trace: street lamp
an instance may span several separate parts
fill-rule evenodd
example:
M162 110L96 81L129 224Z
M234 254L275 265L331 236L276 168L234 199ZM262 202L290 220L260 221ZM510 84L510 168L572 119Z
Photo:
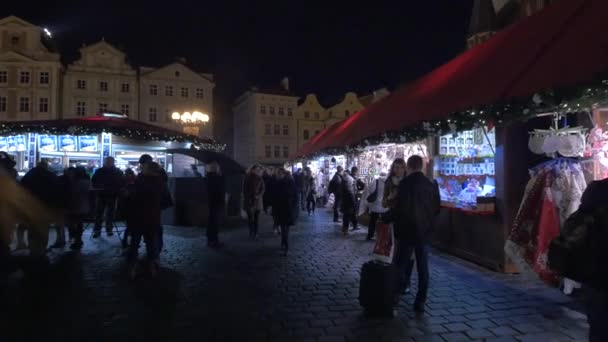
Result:
M182 126L185 133L198 136L199 134L200 128L208 123L210 119L209 115L198 111L193 111L192 113L188 112L182 112L184 113L177 112L173 112L171 117L174 122Z

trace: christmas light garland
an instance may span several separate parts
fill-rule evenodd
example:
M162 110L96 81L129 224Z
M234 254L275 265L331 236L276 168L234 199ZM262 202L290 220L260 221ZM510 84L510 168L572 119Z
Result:
M305 156L298 157L296 162L313 159L324 156L360 152L367 147L388 143L408 143L422 140L428 137L441 136L449 133L456 135L461 131L468 130L483 125L492 124L499 127L509 123L520 121L526 121L534 117L538 114L552 112L563 115L572 113L587 112L597 107L608 103L608 79L604 78L589 86L566 88L544 91L534 94L531 98L517 99L506 102L481 106L463 111L451 113L446 119L420 122L416 125L406 127L401 130L386 131L376 136L362 139L358 144L340 147L330 147Z

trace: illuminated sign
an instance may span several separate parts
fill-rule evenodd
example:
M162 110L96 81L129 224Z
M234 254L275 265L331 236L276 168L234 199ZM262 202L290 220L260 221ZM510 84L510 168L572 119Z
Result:
M77 139L75 136L69 135L62 135L60 136L59 137L59 150L62 151L76 151L77 149Z
M79 151L84 152L96 152L98 149L98 136L94 135L92 136L79 136L78 139L78 147Z
M128 116L122 113L118 112L103 112L99 114L99 115L103 117L116 118L128 119Z
M56 151L57 149L57 136L51 135L39 135L38 138L38 147L39 151L44 152L49 152Z

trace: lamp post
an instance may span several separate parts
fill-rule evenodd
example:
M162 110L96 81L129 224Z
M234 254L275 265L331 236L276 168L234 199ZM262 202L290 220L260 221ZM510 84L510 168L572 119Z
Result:
M174 122L183 127L183 131L188 134L198 136L200 132L200 128L208 123L210 119L209 115L203 113L198 111L191 112L182 112L184 113L177 112L173 112L171 117Z

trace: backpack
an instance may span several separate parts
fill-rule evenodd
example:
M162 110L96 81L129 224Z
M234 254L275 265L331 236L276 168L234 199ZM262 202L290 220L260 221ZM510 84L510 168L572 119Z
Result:
M605 247L608 237L608 206L601 206L591 212L576 211L565 222L560 235L551 242L548 253L548 263L550 268L561 276L600 288L608 288L608 268L605 259Z

